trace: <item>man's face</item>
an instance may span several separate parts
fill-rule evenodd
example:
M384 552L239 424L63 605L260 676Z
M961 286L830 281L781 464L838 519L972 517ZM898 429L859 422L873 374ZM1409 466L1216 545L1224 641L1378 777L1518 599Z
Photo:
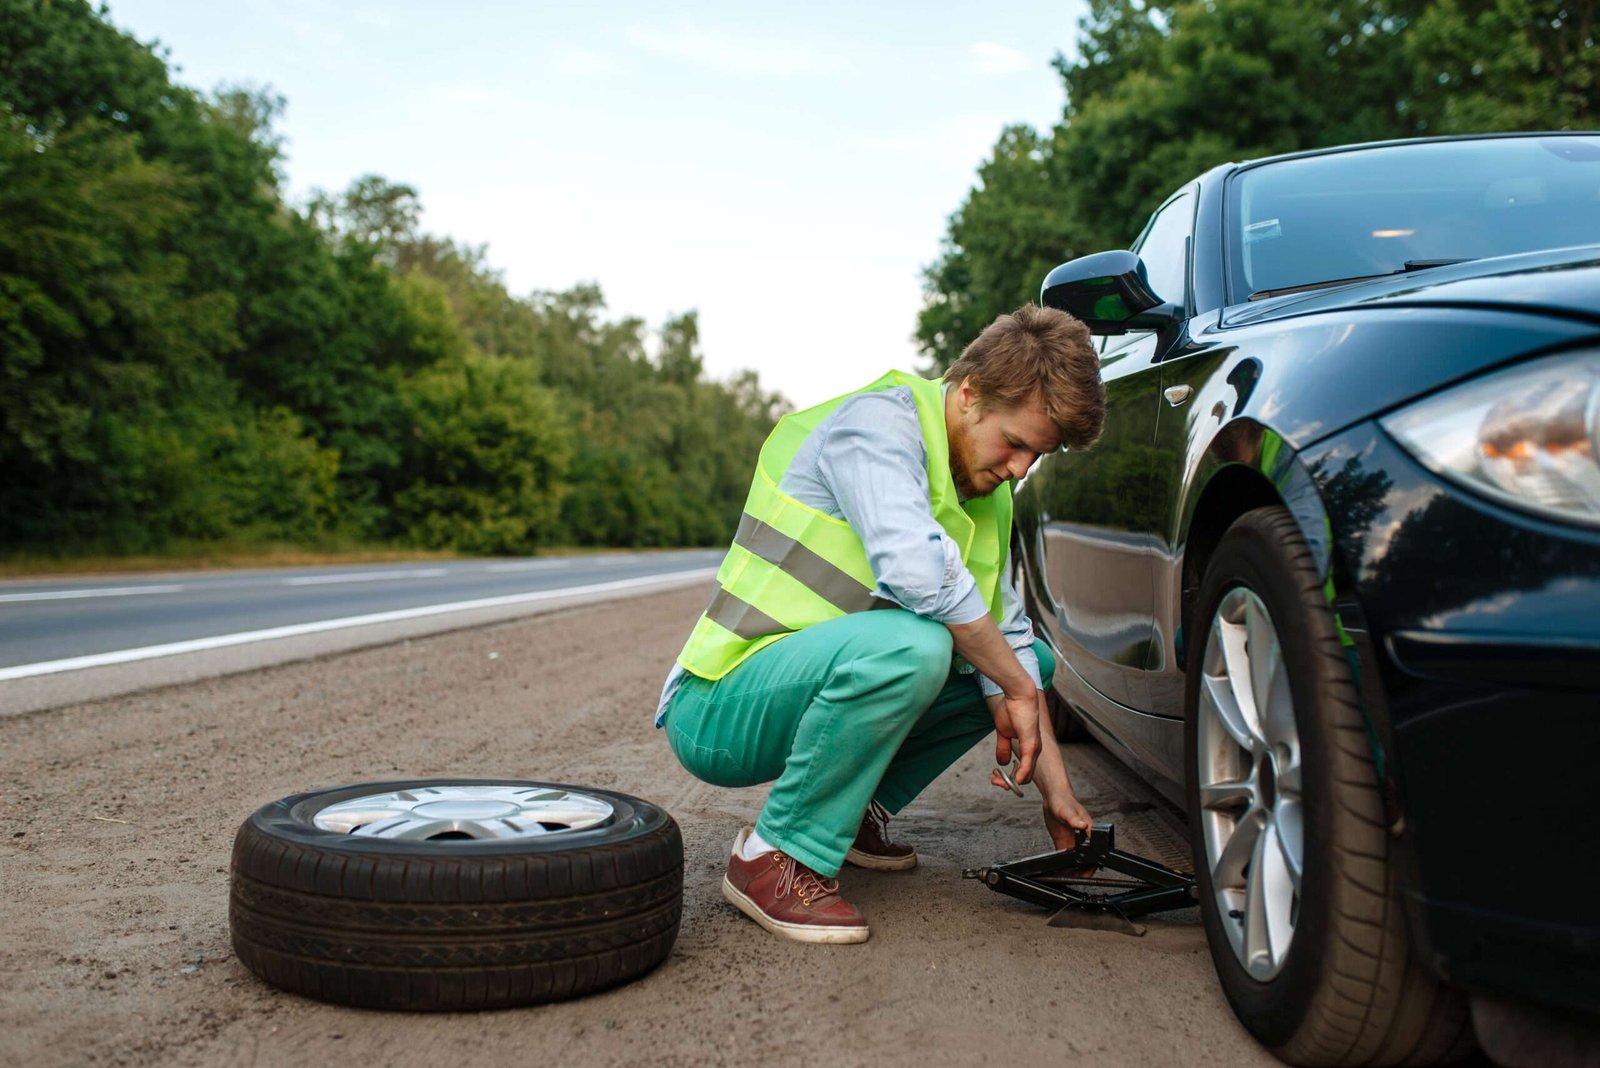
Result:
M984 409L967 378L948 392L946 408L949 457L953 480L963 499L985 496L995 491L1002 482L1023 477L1040 456L1059 449L1059 431L1037 399L1028 404L1008 408Z

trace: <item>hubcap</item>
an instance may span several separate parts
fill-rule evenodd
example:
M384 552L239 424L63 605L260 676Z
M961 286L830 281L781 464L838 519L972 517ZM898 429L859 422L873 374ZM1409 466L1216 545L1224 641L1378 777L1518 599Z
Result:
M1265 982L1279 974L1290 947L1298 917L1304 854L1301 751L1288 675L1276 629L1262 601L1249 590L1239 586L1225 594L1213 619L1203 658L1197 726L1197 776L1205 859L1221 923L1236 957L1252 978Z
M360 797L332 805L317 812L311 822L323 830L389 840L473 840L529 838L585 830L611 821L614 808L601 798L565 789L506 785L457 785L446 784Z

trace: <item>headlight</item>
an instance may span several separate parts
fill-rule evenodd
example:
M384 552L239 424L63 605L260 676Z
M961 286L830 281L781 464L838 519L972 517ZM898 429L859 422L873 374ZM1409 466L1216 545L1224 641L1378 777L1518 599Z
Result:
M1501 501L1553 517L1600 525L1600 352L1579 352L1546 358L1484 376L1413 405L1381 420L1381 425L1434 472Z

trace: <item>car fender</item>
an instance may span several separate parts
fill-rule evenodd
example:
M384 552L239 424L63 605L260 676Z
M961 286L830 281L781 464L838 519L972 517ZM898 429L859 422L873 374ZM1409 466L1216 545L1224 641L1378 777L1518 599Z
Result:
M1247 510L1271 504L1280 504L1292 514L1316 561L1319 577L1328 580L1332 558L1332 525L1311 472L1301 460L1299 452L1277 431L1254 419L1241 416L1227 423L1202 447L1186 468L1189 473L1182 488L1177 542L1180 557L1192 560L1196 571L1203 571L1204 561L1227 525ZM1221 523L1213 538L1210 524Z

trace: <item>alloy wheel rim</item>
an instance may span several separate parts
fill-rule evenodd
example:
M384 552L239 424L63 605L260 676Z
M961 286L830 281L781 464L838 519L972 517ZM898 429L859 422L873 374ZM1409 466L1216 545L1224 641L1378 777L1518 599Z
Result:
M1300 742L1288 675L1277 630L1260 597L1245 587L1235 587L1224 596L1215 613L1203 657L1197 726L1197 776L1204 855L1220 923L1239 962L1253 979L1266 982L1279 974L1288 955L1298 918L1304 863L1303 779Z
M602 798L563 788L512 785L442 784L362 796L325 807L314 815L311 823L324 830L368 838L396 841L519 840L583 831L611 822L615 812L611 804Z

